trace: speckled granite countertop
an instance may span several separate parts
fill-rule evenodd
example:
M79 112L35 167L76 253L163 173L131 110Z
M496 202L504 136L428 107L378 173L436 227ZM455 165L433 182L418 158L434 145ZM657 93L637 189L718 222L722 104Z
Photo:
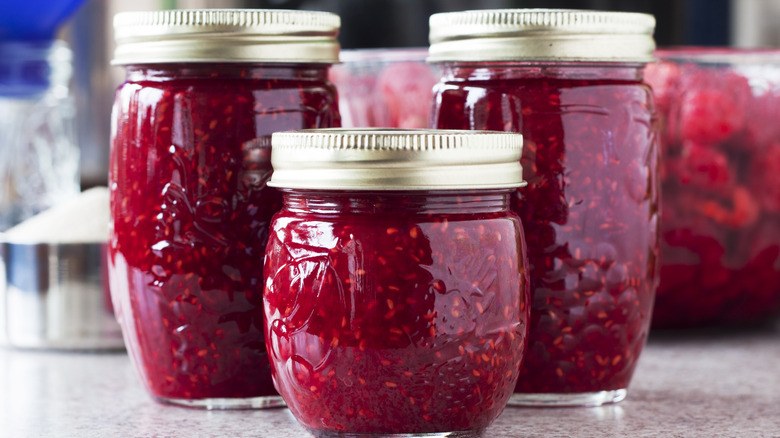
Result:
M490 438L541 437L780 437L780 323L746 330L653 333L641 360L626 401L616 405L598 408L531 409L507 408L502 415L484 434ZM209 412L157 404L147 396L133 374L128 357L124 353L99 354L35 352L0 349L0 437L235 437L304 438L309 436L285 409Z

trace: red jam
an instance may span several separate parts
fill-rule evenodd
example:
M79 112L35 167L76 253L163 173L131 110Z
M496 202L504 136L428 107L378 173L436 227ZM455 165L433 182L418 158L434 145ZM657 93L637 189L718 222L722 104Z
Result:
M755 322L780 313L780 126L780 103L777 52L683 49L659 53L659 57L667 60L647 66L646 75L654 90L664 125L662 140L662 181L663 185L662 234L663 264L653 319L653 327L682 327L712 324ZM764 55L773 62L760 62Z
M327 66L284 65L273 67L243 64L129 66L126 81L117 92L113 118L113 139L110 168L112 228L110 244L110 270L112 294L124 329L127 347L149 391L161 400L231 398L250 398L276 394L272 384L263 333L262 262L270 219L281 206L281 194L265 185L270 177L270 134L279 130L339 126L335 88L327 81Z
M633 66L547 65L484 63L445 65L445 75L435 90L434 128L513 131L524 134L523 172L529 186L516 192L511 205L525 226L529 255L532 304L528 350L515 391L521 393L586 393L627 388L647 336L657 276L658 246L656 237L658 198L656 174L657 163L652 100L649 87L641 81L641 69Z
M513 389L525 348L528 313L524 245L520 221L508 208L509 189L468 192L420 192L358 193L292 190L285 191L285 206L272 222L265 263L267 340L275 384L297 419L317 436L357 433L374 434L474 431L483 429L501 413Z

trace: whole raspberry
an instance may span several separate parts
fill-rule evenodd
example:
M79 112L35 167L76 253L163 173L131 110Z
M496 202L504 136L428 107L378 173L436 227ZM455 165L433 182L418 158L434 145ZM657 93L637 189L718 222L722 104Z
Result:
M384 102L387 108L388 126L403 128L427 128L430 109L428 105L432 98L432 89L438 80L438 76L431 69L428 65L418 62L403 62L390 65L383 70L377 80L377 87L380 102Z
M691 74L686 76L680 87L682 94L679 105L680 133L682 139L707 144L719 143L727 139L739 131L744 127L748 101L751 96L751 91L747 79L731 72L718 70L703 70L693 70Z
M746 187L737 185L733 190L731 200L727 202L711 199L701 198L691 200L691 205L695 211L703 216L708 217L716 223L734 229L749 227L755 224L760 215L760 207L756 199Z
M735 181L734 173L726 155L716 148L689 141L683 143L681 156L667 162L666 176L675 179L681 186L694 188L702 191L722 194L725 197L729 197Z
M683 139L703 143L718 143L728 138L743 127L745 114L744 107L736 106L726 94L718 90L695 90L685 94L682 99L680 113L681 135Z

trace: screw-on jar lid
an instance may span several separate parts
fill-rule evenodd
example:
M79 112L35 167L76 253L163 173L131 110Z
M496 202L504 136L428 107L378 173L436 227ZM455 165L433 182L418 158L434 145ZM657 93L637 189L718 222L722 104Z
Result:
M337 128L273 133L272 139L272 165L275 171L268 185L285 188L347 190L432 190L509 188L524 186L520 161L523 137L515 133L484 131L387 129L346 129Z
M430 17L430 41L429 62L460 61L581 61L604 62L648 62L653 60L655 19L652 15L637 13L546 9L508 9L504 10L480 10L435 14Z
M112 65L163 63L198 62L225 62L328 63L338 62L339 46L336 38L340 27L339 15L323 12L286 10L252 10L206 9L202 10L179 10L118 13L114 19L115 39L117 44Z

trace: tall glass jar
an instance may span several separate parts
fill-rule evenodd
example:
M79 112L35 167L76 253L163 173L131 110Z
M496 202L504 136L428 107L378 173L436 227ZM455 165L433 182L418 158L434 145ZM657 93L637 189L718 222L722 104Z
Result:
M273 218L265 261L265 287L266 337L276 386L299 422L317 436L430 436L456 436L483 430L501 413L514 388L525 347L529 314L525 250L521 222L509 209L509 195L523 183L519 160L523 138L518 134L399 130L319 130L273 134L273 184L284 192L284 208Z
M431 19L430 61L442 64L443 76L435 90L432 125L437 128L513 131L524 134L523 169L529 188L514 193L511 208L522 218L527 234L532 296L529 350L510 404L543 405L598 405L622 400L647 337L658 274L658 197L656 124L651 91L642 78L643 64L652 59L654 19L649 15L629 13L541 10L498 10L436 14Z
M109 273L112 297L130 355L147 390L159 401L213 409L274 406L281 403L272 383L263 335L262 262L270 218L281 206L281 194L265 185L271 176L270 135L277 130L339 126L336 91L327 78L329 65L338 60L338 15L314 12L247 10L192 10L117 14L115 21L117 44L114 63L126 66L127 80L117 91L113 114L110 164L111 220Z

